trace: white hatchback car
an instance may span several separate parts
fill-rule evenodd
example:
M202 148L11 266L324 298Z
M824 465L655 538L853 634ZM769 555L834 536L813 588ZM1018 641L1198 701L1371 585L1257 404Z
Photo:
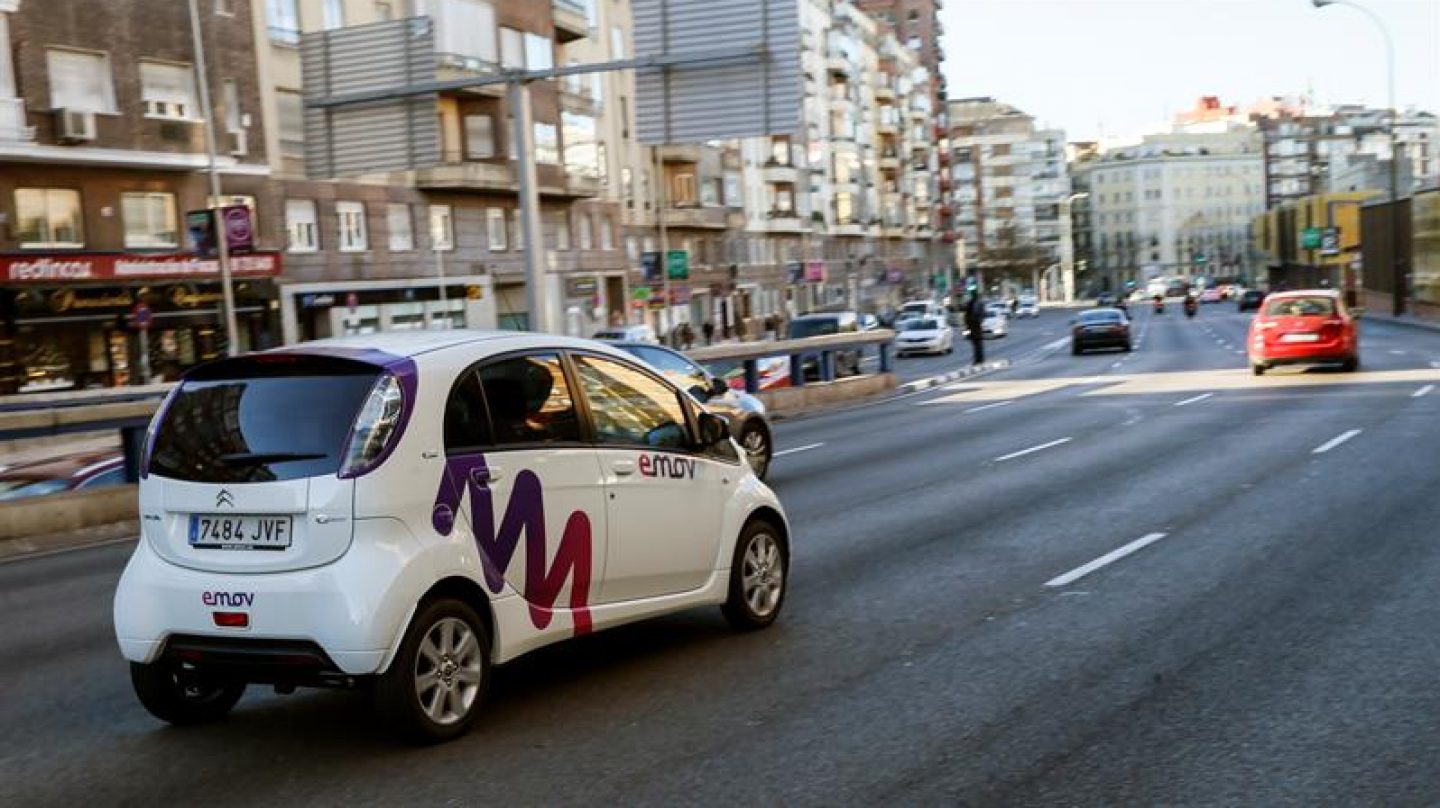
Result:
M715 603L738 628L760 628L777 619L789 573L789 526L776 496L753 475L722 420L630 355L596 342L530 334L461 331L390 334L322 341L214 362L189 372L152 421L139 489L142 537L121 579L113 604L116 633L141 704L162 720L184 724L219 719L234 706L248 683L266 683L285 693L297 686L354 686L369 681L381 714L404 734L426 742L456 737L474 722L493 666L558 640L674 611Z
M982 333L983 337L1002 338L1008 334L1009 308L1005 303L992 302L986 305L984 317L982 323Z

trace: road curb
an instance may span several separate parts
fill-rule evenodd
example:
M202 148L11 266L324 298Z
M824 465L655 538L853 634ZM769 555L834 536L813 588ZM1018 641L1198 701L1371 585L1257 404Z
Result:
M1362 320L1378 323L1383 323L1432 332L1440 332L1440 323L1433 323L1414 319L1398 318L1391 316L1377 315L1368 313L1362 316Z
M134 540L139 534L139 521L125 521L111 524L101 525L62 532L0 540L0 563L22 560L26 558L47 555L58 552L83 549L89 547Z
M941 375L904 383L897 388L896 392L902 394L911 393L933 388L945 384L991 371L1009 368L1011 363L1008 359L1000 359L970 366Z

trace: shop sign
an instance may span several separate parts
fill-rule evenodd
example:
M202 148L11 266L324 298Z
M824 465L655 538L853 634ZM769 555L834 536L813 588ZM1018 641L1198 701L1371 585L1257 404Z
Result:
M242 205L220 207L220 216L224 224L228 250L232 255L236 253L250 253L254 247L254 235L250 209Z
M646 286L640 286L632 290L632 300L638 302L643 302L649 300L652 295L652 291L650 287Z
M567 297L572 298L589 298L598 294L598 283L596 279L592 277L585 278L575 278L567 279L566 288Z
M129 308L135 301L127 290L96 290L60 289L51 293L47 299L48 306L52 312L59 313L105 309Z
M188 211L185 216L187 232L189 236L191 249L198 255L202 257L212 258L218 256L218 248L216 240L214 210L200 210Z
M688 250L670 250L667 255L667 275L670 280L687 280L689 276Z
M476 301L484 299L484 287L480 285L466 285L466 300Z
M301 296L301 304L303 308L318 308L331 307L335 305L336 299L333 294L309 294Z
M805 272L804 279L808 282L824 282L826 279L826 265L824 260L810 260L805 263Z
M787 261L785 265L786 271L787 282L791 284L796 284L802 282L804 278L804 265L799 261Z
M208 304L220 303L224 296L222 291L206 292L200 292L190 286L181 284L170 287L166 296L169 301L177 308L193 308Z
M194 279L216 280L220 275L218 260L189 255L134 255L117 253L52 256L0 256L0 283L43 284L71 281ZM279 252L261 252L234 256L230 263L233 277L272 277L281 273L282 264Z

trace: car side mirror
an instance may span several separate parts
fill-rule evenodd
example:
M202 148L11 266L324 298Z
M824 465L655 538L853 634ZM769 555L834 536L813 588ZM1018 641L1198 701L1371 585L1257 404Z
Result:
M727 420L720 416L710 412L701 412L698 420L699 432L699 443L702 448L709 448L729 440L730 432Z
M726 395L730 389L726 381L717 377L710 377L709 384L709 392L710 396L717 397Z

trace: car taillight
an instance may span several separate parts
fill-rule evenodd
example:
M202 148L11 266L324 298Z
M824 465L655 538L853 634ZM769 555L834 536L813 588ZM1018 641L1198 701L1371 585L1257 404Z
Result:
M398 430L404 411L404 394L399 380L392 373L383 373L371 389L352 428L340 474L341 479L357 477L373 469L385 455Z

